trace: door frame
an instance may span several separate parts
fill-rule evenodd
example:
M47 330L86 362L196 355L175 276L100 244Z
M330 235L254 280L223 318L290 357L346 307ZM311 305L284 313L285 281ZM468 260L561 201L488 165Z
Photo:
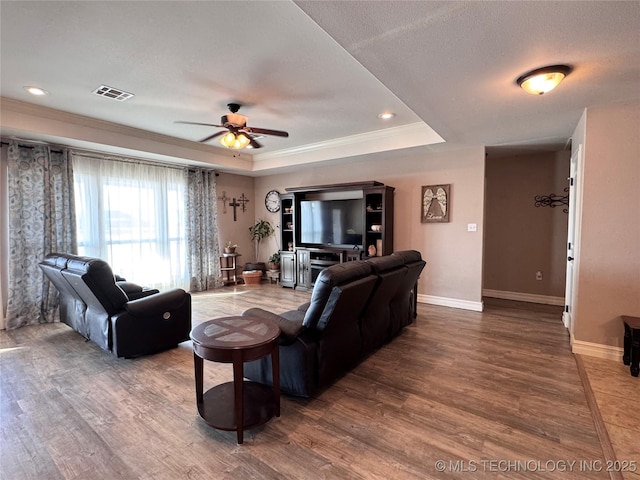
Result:
M563 324L569 331L571 342L573 344L576 319L575 313L574 313L578 289L578 279L580 247L583 192L583 185L584 149L582 144L578 144L571 156L569 184L569 205L567 239L567 269L565 287L565 306L562 318Z

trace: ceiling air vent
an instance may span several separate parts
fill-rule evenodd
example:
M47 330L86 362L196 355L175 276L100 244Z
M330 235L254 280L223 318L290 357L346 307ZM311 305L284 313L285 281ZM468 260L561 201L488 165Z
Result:
M113 99L119 101L125 101L133 97L134 94L126 92L122 90L111 87L104 85L102 85L92 92L93 94L104 97Z

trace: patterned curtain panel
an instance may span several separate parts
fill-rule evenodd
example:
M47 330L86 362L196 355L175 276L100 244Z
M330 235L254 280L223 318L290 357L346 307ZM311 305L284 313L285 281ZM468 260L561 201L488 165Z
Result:
M8 149L9 245L9 278L6 323L8 329L34 324L53 322L59 320L57 312L57 290L44 277L38 265L45 255L52 252L76 253L75 213L73 187L73 175L68 150L53 151L47 146L38 145L31 147L20 146L15 142L11 142Z
M215 178L215 172L208 170L197 169L188 171L187 227L188 243L188 263L191 276L190 291L194 292L203 291L222 286L223 282L221 276L219 252L220 253L218 238L217 198Z

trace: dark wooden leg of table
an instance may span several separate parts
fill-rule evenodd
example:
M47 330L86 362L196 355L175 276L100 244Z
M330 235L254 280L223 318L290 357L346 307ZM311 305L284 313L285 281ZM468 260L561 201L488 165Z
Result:
M237 432L237 443L242 445L243 441L244 413L244 392L243 369L243 360L241 351L238 350L233 352L234 389L234 396L235 416Z
M632 376L638 377L640 370L640 329L631 329L631 346L630 371Z
M279 346L277 342L271 354L272 364L272 376L273 382L274 396L276 404L276 412L275 416L280 418L280 389L279 366Z
M195 380L196 396L196 400L198 411L202 416L203 412L203 359L194 352L194 370Z
M630 365L631 361L631 331L629 326L625 322L624 327L625 330L624 335L624 346L623 361L624 365Z

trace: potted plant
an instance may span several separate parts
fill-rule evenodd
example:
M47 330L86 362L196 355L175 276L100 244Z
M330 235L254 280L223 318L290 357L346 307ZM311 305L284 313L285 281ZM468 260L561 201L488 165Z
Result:
M266 272L266 265L262 262L258 262L259 258L259 250L260 244L263 239L267 238L275 233L275 229L268 220L259 219L253 226L249 227L249 235L255 247L255 254L256 264L247 264L253 267L252 269L259 269Z
M271 270L279 270L280 268L280 256L279 252L275 252L270 256L268 260L269 268Z
M233 244L230 240L225 246L224 249L224 253L227 254L234 254L237 247L237 244Z

